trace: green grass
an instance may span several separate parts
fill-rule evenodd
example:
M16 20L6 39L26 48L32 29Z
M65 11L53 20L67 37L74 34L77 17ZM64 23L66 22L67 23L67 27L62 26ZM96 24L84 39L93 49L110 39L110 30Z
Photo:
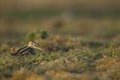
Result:
M100 15L95 13L93 13L97 15L92 16L93 14L92 15L88 13L87 14L74 12L74 15L81 16L76 18L75 16L69 18L69 17L65 18L65 19L60 16L61 14L60 12L56 12L36 11L29 11L31 12L19 13L15 12L12 13L2 14L3 19L1 19L0 23L0 32L1 30L0 39L0 80L120 80L120 67L119 69L120 63L120 30L119 25L120 27L120 21L119 17L115 18L117 16L113 13L112 15L112 13L108 14L108 13L104 14L104 13ZM27 45L29 41L34 41L38 43L38 45L46 51L46 53L36 50L36 55L30 55L21 57L19 56L11 56L11 53L15 50L22 47ZM42 16L46 16L46 18L42 19L41 15ZM56 26L56 24L58 24L61 23L61 25ZM31 15L33 16L29 18L30 14ZM87 15L88 16L83 16L83 15Z
M15 18L21 20L37 19L44 19L45 17L50 18L55 16L59 16L63 15L67 13L77 18L80 17L88 17L101 18L99 19L104 18L108 18L119 19L120 17L120 10L118 9L113 10L115 9L108 10L98 11L94 10L96 11L92 10L81 10L77 9L73 10L75 9L66 10L62 9L64 10L55 9L51 9L51 8L49 9L36 9L25 11L18 11L12 10L14 11L2 12L1 10L0 17L0 18L4 18L2 17L9 18Z
M54 2L49 2L50 0L41 1L37 0L32 4L33 1L31 0L17 2L17 1L7 2L2 0L0 7L0 80L120 80L120 14L119 3L120 1L116 0L98 0L100 1L94 0L66 0L54 0ZM29 41L33 41L37 42L40 47L46 51L46 53L36 50L36 55L18 56L11 56L11 53L20 48L27 45Z
M118 80L120 79L119 74L120 76L120 67L119 69L120 63L119 59L120 55L120 43L118 38L117 40L119 41L115 41L104 39L100 40L95 38L87 39L87 37L74 37L66 36L66 37L54 35L50 35L45 39L39 36L43 35L45 35L38 32L37 32L33 34L35 36L27 35L25 39L28 39L25 41L26 40L21 41L16 45L13 46L16 47L20 47L19 45L24 46L21 44L27 44L27 41L32 39L31 38L31 37L37 41L40 46L45 49L47 53L45 54L39 51L35 51L38 53L36 55L32 56L33 55L28 56L18 57L11 56L11 50L10 43L2 43L2 45L0 47L0 79L7 80L9 79L12 80L55 80L53 79L62 80L76 80L80 79L85 80L102 80L110 80L108 79L114 80ZM30 75L31 77L28 76Z

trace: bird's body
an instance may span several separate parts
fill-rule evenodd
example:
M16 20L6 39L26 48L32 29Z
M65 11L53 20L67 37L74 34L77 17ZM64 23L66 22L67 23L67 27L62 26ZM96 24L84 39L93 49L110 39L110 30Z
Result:
M32 41L30 41L27 46L23 47L19 49L14 53L12 55L14 56L19 55L23 56L21 55L28 55L28 53L32 54L32 55L36 54L35 51L35 49L37 49L44 52L44 50L38 47L36 43Z
M23 47L19 49L14 53L11 55L15 56L20 55L22 56L23 55L27 55L27 53L36 54L34 49L28 46L24 46L26 47Z

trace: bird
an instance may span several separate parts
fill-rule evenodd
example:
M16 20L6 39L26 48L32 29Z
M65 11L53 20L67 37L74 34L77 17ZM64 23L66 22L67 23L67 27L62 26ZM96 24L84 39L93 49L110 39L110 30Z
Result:
M39 50L45 53L45 52L42 48L38 47L37 43L33 41L30 41L27 46L25 46L17 50L16 52L12 53L12 56L16 56L19 55L24 56L22 55L27 55L27 53L29 53L33 55L35 55L36 54L35 49Z

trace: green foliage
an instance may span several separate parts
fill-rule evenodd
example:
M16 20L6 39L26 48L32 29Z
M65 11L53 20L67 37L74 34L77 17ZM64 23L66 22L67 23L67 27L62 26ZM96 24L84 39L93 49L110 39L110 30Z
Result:
M83 41L82 40L81 45L90 47L91 48L97 48L105 46L106 43L104 43L100 41L96 41L92 40L94 41Z
M29 41L34 41L40 39L44 39L48 38L49 34L48 36L48 32L43 30L44 31L40 30L42 31L36 30L34 31L29 33L25 36L25 40L26 42Z
M19 43L14 46L18 47L18 45L22 45L21 46L28 44L29 41L38 41L38 45L46 51L47 52L42 52L38 50L36 50L36 55L29 55L29 52L27 56L11 56L11 50L12 46L9 44L13 44L14 43L2 42L0 46L0 80L9 80L7 79L14 80L22 79L27 80L54 80L111 80L119 80L120 70L119 65L120 67L120 58L119 60L120 54L120 44L119 39L116 35L114 38L103 38L97 39L99 38L93 37L89 38L88 36L72 37L56 35L49 36L48 32L44 31L35 30L35 31L28 33L26 33L25 39Z
M41 37L42 39L46 39L48 37L48 33L46 31L42 31L41 33Z

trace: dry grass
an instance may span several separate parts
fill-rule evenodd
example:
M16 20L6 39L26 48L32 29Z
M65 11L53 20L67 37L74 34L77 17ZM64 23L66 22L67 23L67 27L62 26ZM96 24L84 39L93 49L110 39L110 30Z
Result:
M102 10L106 11L106 10L108 11L112 9L112 10L116 9L120 9L117 7L120 7L120 1L116 0L96 0L98 1L94 0L90 0L92 1L86 0L73 0L75 1L71 0L51 0L53 1L46 0L42 1L44 0L20 0L16 1L16 0L7 1L1 0L0 3L0 10L3 11L15 10L15 11L19 10L18 11L22 10L20 11L24 11L32 9L53 9L51 10L57 9L61 10L65 9L63 10L70 9L78 9L86 11L87 10L94 10L98 11Z
M14 1L9 4L9 0L7 3L8 5L2 10L12 9L14 11L7 13L0 14L0 80L120 80L120 57L120 19L119 14L113 11L113 13L109 13L109 9L111 11L115 9L117 10L119 6L119 1L115 0L114 1L110 0L105 0L97 1L93 0L89 2L81 0L74 0L74 4L72 0L63 0L59 1L59 0L50 3L48 0L44 0L43 2L37 2L37 0L30 0L25 0L24 4L22 0L19 3ZM11 53L15 50L24 46L27 45L29 41L35 41L40 47L46 51L46 54L40 51L36 50L36 55L30 55L21 57L19 56L11 56ZM31 5L33 2L33 9L40 8L44 6L45 10L39 12L35 11L25 11L31 9ZM3 3L7 4L3 1L0 5L0 7L6 6L1 4ZM25 12L20 12L24 6ZM17 8L15 3L18 3ZM57 6L53 9L50 9L55 6ZM75 10L74 9L78 10L78 14ZM80 13L78 9L82 10ZM19 12L14 12L15 9L17 11ZM44 4L39 6L38 4ZM96 14L94 11L97 11ZM49 9L53 11L49 11Z

